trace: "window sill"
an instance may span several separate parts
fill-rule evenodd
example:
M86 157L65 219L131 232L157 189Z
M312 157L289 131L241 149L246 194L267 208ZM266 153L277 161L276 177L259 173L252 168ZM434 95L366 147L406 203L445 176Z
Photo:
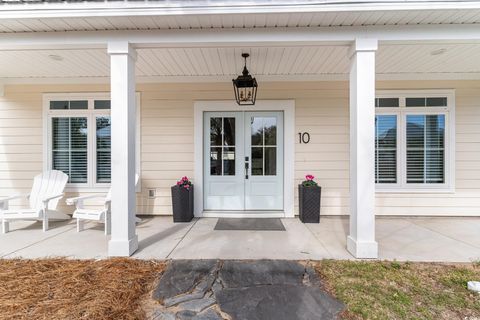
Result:
M440 194L451 194L455 193L455 189L446 187L447 188L376 188L375 192L378 193L414 193L429 194L427 193L433 194L431 193Z
M68 185L65 188L65 192L68 193L105 193L109 192L110 188L110 184L105 185L93 186L82 186ZM137 193L141 193L141 190L140 183L137 184L135 192Z
M65 192L72 193L106 193L110 190L110 186L101 186L97 187L85 186L70 186L66 185Z

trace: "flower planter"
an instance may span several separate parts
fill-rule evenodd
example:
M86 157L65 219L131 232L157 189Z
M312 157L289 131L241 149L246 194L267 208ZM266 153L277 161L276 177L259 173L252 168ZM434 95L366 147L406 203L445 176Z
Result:
M192 184L188 189L176 185L171 187L172 197L173 219L174 222L189 222L193 219L194 215L194 188Z
M320 217L320 209L321 191L321 187L317 186L312 186L306 187L300 184L299 187L299 216L300 220L304 223L319 223Z

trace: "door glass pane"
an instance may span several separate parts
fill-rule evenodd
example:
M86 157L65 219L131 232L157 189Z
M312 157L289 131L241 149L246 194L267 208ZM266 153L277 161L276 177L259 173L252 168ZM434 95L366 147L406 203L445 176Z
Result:
M263 175L263 147L252 147L252 163L251 174L254 176Z
M251 120L251 145L263 145L263 127L262 118L260 117L252 117Z
M276 137L277 127L276 118L263 118L263 122L265 139L265 145L269 145L274 146L276 145Z
M235 144L235 118L223 118L223 123L224 141L224 145L227 146L234 146Z
M222 175L222 148L220 147L211 147L210 150L210 174L213 175Z
M276 175L276 147L265 147L265 175L268 176L272 176Z
M222 144L222 118L220 117L210 118L210 142L211 146L221 146Z
M223 150L223 174L226 175L234 176L235 174L235 148L233 147L224 147Z

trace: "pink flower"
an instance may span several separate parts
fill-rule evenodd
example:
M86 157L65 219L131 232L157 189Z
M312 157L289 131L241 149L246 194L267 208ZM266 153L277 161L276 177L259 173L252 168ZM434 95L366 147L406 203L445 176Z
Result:
M307 181L313 181L314 180L314 176L309 174L310 175L306 175L306 177L305 177Z
M177 184L178 186L182 184L182 182L181 181L177 181Z

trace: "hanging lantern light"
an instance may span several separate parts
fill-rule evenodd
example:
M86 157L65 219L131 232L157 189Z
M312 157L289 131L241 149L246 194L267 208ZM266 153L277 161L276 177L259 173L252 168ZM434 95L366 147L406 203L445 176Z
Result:
M235 98L238 105L255 105L256 96L257 92L258 85L256 79L251 76L246 66L246 61L249 56L249 53L243 53L242 56L245 60L245 63L242 75L240 75L235 79L232 80L235 94Z

